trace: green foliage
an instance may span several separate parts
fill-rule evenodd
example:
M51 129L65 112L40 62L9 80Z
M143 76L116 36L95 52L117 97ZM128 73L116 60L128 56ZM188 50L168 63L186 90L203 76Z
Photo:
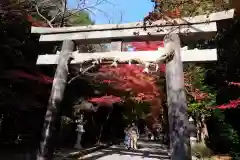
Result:
M79 25L77 26L86 25L91 25L95 23L92 21L90 16L88 12L84 11L80 11L76 13L75 13L72 11L69 12L69 17L67 17L67 26L72 26Z
M226 9L229 5L229 2L222 0L217 1L211 0L191 0L193 1L185 0L180 1L172 0L152 0L155 4L154 12L157 13L169 14L170 13L174 14L174 11L178 11L177 10L181 12L181 16L194 16L202 14L207 14L212 13L212 12Z
M148 103L144 102L140 102L138 103L134 101L134 102L130 100L129 100L125 107L125 112L124 110L123 115L124 119L128 122L127 123L141 119L145 120L149 117L150 113L150 105Z
M224 137L228 137L228 140L231 141L233 147L239 144L239 136L238 134L231 125L226 122L225 115L224 116L223 111L219 110L214 110L213 112L213 116L217 118L217 122L221 124L222 124L222 132L219 134Z
M192 1L192 3L185 3L182 5L181 6L181 15L186 16L194 16L202 14L207 14L211 13L215 11L222 10L221 8L217 7L217 5L213 3L215 2L212 0L202 0L198 1Z
M216 104L216 91L204 83L205 77L205 73L206 71L204 67L194 65L190 65L186 68L186 72L188 72L191 76L191 84L194 88L195 87L201 91L199 92L203 92L208 94L208 96L206 99L199 101L194 100L196 99L190 98L188 103L189 103L188 111L193 115L197 115L195 116L201 115L210 116L211 114L211 110L210 110L206 107L210 107Z
M217 110L213 110L211 119L213 120L214 124L213 128L211 128L212 130L213 131L209 133L210 135L210 147L216 152L225 153L223 154L227 153L231 154L232 157L237 160L239 158L235 158L239 155L239 135L238 133L232 125L228 122L230 120L225 117L224 111L216 109ZM221 149L220 146L218 145L222 145Z
M191 147L192 154L199 158L209 158L212 154L211 148L210 150L204 143L197 143L195 144Z

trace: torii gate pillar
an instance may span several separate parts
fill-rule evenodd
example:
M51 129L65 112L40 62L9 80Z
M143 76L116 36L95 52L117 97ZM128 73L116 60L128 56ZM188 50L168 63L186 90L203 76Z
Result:
M184 87L184 83L183 64L181 60L180 48L180 37L176 34L165 35L167 36L164 39L164 43L167 47L167 45L171 45L172 49L174 50L174 54L173 59L166 63L166 78L167 94L168 110L169 128L170 146L171 160L191 160L191 151L189 135L188 128L188 120L187 105L185 91Z
M69 40L67 41L63 41L62 48L58 62L57 68L55 74L53 83L51 93L47 107L42 134L42 138L40 144L40 148L37 156L37 160L49 160L53 159L53 155L55 144L57 128L56 130L56 124L58 120L58 118L60 103L62 102L67 81L68 75L68 63L71 53L74 49L75 46L73 41Z

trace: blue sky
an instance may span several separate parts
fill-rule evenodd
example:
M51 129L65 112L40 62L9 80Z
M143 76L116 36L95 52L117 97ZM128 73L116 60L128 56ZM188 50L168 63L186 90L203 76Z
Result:
M92 10L91 16L93 20L94 20L96 24L115 23L124 23L129 22L142 21L144 17L148 14L148 12L152 11L153 5L153 3L149 0L108 0L109 3L103 3L99 5L94 9L95 8L90 9ZM75 8L82 0L69 0L68 4L70 8ZM92 6L101 0L87 0L88 4L84 7L88 6Z

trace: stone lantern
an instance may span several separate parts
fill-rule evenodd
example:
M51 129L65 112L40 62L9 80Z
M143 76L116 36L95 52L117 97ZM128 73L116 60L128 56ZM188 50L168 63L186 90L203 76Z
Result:
M77 131L77 138L74 148L81 149L82 149L81 143L81 139L84 132L85 132L84 127L84 123L83 119L84 117L82 113L79 118L75 121L77 124L76 133Z
M190 141L191 145L193 145L197 143L197 137L196 139L197 135L196 126L194 123L194 121L192 117L190 117L189 120L189 127L190 137Z

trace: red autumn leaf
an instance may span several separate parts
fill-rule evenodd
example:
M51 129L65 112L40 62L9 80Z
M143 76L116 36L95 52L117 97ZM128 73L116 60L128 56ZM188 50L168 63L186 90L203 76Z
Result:
M239 86L240 88L240 82L227 82L229 86L230 85Z
M30 15L27 15L27 20L33 25L31 26L40 27L49 27L46 23L42 21L36 20Z
M125 44L128 45L134 48L135 51L147 51L154 50L152 51L157 50L158 50L159 47L163 47L164 46L164 42L162 41L152 41L150 42L133 42Z
M102 83L105 83L110 84L114 82L115 81L109 80L105 79L107 80L103 80Z
M217 106L211 107L206 107L209 109L230 109L237 108L240 104L240 99L236 99L238 100L232 100L227 104L225 104Z
M120 97L112 96L103 96L101 97L95 97L88 100L89 102L96 103L103 106L107 106L111 105L115 103L118 103L122 101Z
M6 77L22 78L32 80L37 81L44 84L51 84L53 82L53 78L38 72L34 72L34 74L27 73L23 71L17 70L11 70L6 72Z

